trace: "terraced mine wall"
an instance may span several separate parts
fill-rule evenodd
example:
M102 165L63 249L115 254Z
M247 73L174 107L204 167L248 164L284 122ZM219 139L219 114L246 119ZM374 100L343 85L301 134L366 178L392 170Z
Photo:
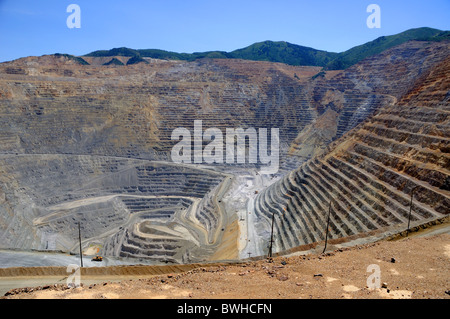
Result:
M15 176L14 181L3 181L2 189L3 197L2 210L8 210L8 214L2 214L2 225L7 225L2 234L2 244L6 247L29 248L43 250L48 249L77 252L78 232L78 222L83 230L83 246L101 249L107 256L138 256L158 259L171 255L174 249L182 247L186 250L190 241L202 242L203 236L190 235L183 225L178 225L177 220L187 213L222 181L223 174L140 160L94 156L42 155L28 155L23 158L14 155L1 158L2 176ZM138 248L133 251L132 242ZM137 242L142 236L142 243Z
M77 253L78 224L82 225L82 251L116 257L144 259L159 263L183 263L266 254L271 218L275 216L276 252L324 240L328 202L332 201L330 239L350 238L384 230L405 223L410 193L415 186L416 207L413 213L413 222L441 217L448 212L448 61L449 43L409 42L365 60L345 71L331 71L319 76L321 69L316 67L294 67L278 63L207 59L190 62L151 60L149 64L103 66L104 62L86 58L90 65L81 65L62 55L31 57L0 64L0 248L59 250ZM280 165L278 173L271 176L258 176L260 164L176 164L171 159L171 150L177 141L171 139L172 131L181 127L193 132L195 120L202 120L203 128L216 128L223 132L228 128L280 128Z
M448 74L450 67L450 57L441 60L425 73L420 81L399 103L379 109L376 114L338 140L330 147L330 151L306 162L257 196L254 202L254 211L265 223L265 230L269 229L274 219L274 252L286 252L300 246L310 248L313 243L324 243L327 230L328 217L330 218L328 239L335 243L388 233L394 229L398 231L406 230L410 219L411 225L418 225L445 217L450 213L450 110L449 97L450 81ZM267 252L270 238L266 237L259 250Z

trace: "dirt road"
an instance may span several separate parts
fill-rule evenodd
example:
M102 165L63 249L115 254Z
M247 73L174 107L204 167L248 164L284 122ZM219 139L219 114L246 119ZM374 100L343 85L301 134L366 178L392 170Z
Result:
M91 298L207 298L271 298L365 298L441 298L450 299L450 237L448 224L444 226L394 241L385 241L347 248L343 248L323 254L283 257L275 257L271 263L267 260L250 261L236 265L227 264L199 265L184 269L174 269L170 274L146 275L135 267L125 266L119 267L122 271L113 276L105 277L85 276L85 285L79 288L67 289L64 284L35 288L30 292L13 291L6 298L74 298L78 299ZM374 269L379 269L380 288L370 288L376 281Z

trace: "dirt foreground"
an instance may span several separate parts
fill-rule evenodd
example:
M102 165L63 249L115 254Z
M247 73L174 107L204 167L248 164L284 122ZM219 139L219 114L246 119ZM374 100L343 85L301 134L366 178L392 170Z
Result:
M249 261L241 264L217 264L209 266L202 266L183 272L151 276L136 275L123 277L127 280L117 281L109 280L102 283L85 284L77 288L68 288L66 284L49 285L40 287L10 290L3 298L60 299L91 299L104 298L137 299L148 298L205 299L220 298L224 299L237 298L273 299L282 298L344 299L348 298L365 299L392 298L417 299L450 299L450 233L428 236L414 236L394 241L384 241L347 248L342 248L322 254L277 257L272 260ZM379 283L376 277L379 268ZM379 284L379 288L371 288Z

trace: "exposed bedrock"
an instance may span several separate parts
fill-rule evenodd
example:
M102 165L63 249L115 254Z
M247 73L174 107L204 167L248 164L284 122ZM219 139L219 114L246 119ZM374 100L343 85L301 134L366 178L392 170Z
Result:
M413 204L411 212L411 224L415 225L447 216L450 212L450 107L448 103L433 106L418 106L396 105L384 108L335 144L329 152L306 162L258 195L254 201L254 211L265 223L266 230L270 228L274 217L274 251L279 252L291 250L296 247L324 241L329 210L330 213L329 239L340 242L357 238L363 234L367 236L385 232L394 229L406 230L413 195ZM267 234L260 248L267 252L269 239ZM441 95L441 102L445 99L445 95Z
M84 253L146 260L157 263L169 262L184 263L208 260L233 259L267 254L273 215L275 235L274 251L282 252L324 241L330 200L331 202L329 238L337 242L386 232L407 222L411 194L414 189L412 223L418 223L446 216L449 211L449 48L449 42L412 41L368 58L343 71L328 71L321 77L319 67L296 67L277 63L236 60L205 59L192 62L152 60L147 64L123 66L95 64L81 65L61 55L30 57L0 64L0 248L55 250L78 253L78 224L82 231L82 245ZM280 167L275 175L260 175L260 156L257 163L223 163L174 163L170 152L177 141L170 138L176 128L186 128L193 135L195 120L202 120L202 129L216 128L225 135L227 128L280 128ZM257 151L248 145L243 147L247 153ZM202 140L202 149L212 141Z
M25 155L17 156L7 155L0 158L3 176L10 176L10 180L5 180L3 185L2 220L2 248L38 249L62 250L76 253L78 249L78 224L81 224L83 249L115 256L151 257L158 261L162 261L164 255L157 251L133 252L131 241L143 238L142 244L146 241L162 242L165 237L171 237L166 240L174 244L170 247L177 250L177 257L171 261L190 261L188 251L194 248L200 250L194 258L206 259L208 254L201 252L202 247L212 244L204 234L213 233L219 222L212 207L200 222L195 222L190 215L203 215L204 208L196 209L199 204L204 202L211 206L204 198L211 198L217 187L224 178L223 174L210 171L140 160L94 156L48 155ZM155 233L152 227L159 230ZM180 253L182 246L184 253Z

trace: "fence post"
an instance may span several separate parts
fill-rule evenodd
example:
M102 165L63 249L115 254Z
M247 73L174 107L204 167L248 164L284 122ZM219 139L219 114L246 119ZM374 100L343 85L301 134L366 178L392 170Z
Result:
M82 252L81 237L81 229L80 222L78 223L79 237L79 243L80 255L81 263L81 267L83 267L83 261Z
M273 235L274 221L274 211L272 214L271 232L271 236L269 248L269 252L268 257L271 258L272 256L273 239Z
M323 250L322 254L325 253L325 252L327 245L328 234L329 230L328 231L329 227L331 212L331 201L330 199L329 206L329 210L327 223L326 230L326 234L324 250Z
M408 218L408 224L406 234L407 237L410 231L410 222L412 210L413 199L413 195L418 186L417 186L413 188L411 192L410 207Z

